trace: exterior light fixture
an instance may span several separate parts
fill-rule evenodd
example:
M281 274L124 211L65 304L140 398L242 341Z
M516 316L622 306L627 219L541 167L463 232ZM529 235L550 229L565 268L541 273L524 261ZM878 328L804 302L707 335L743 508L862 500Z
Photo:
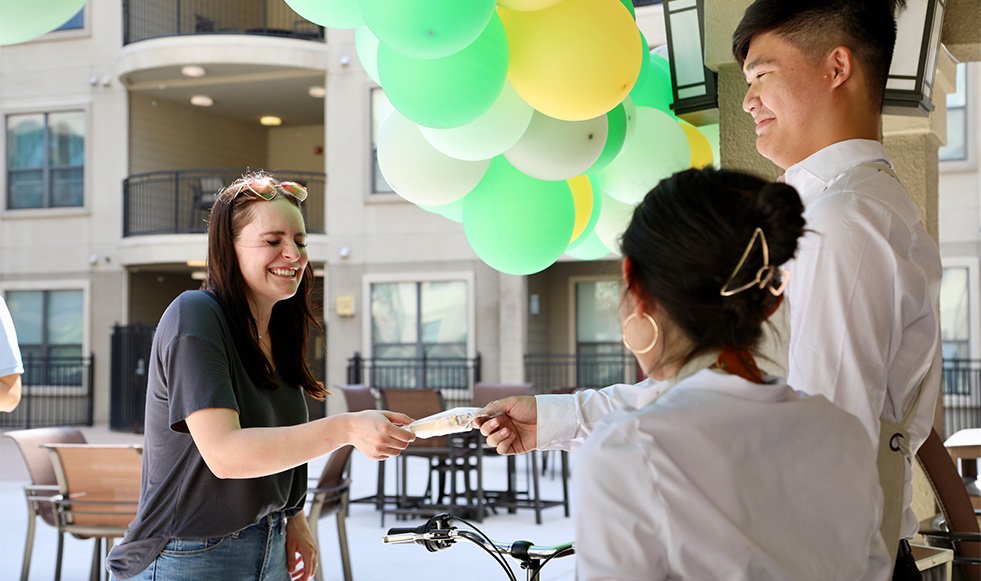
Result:
M196 65L186 65L181 68L181 74L186 77L197 78L202 77L206 75L206 71L203 67Z
M932 99L939 50L942 25L947 0L908 0L906 9L897 16L897 37L892 61L887 80L883 113L913 116L926 116L934 110Z
M211 97L204 95L195 95L191 97L190 102L192 105L200 107L210 107L215 103Z
M266 115L261 117L259 121L261 125L270 127L279 126L282 124L282 120L280 117L271 115Z
M704 66L704 0L665 0L663 4L672 87L673 103L672 107L676 115L697 126L718 123L717 74Z
M326 94L325 87L321 86L312 86L308 88L308 95L313 98L324 98Z

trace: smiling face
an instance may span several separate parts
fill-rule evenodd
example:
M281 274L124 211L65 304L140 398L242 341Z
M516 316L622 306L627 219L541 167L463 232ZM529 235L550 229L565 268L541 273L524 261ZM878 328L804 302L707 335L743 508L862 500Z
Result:
M240 270L246 285L246 295L257 313L268 312L276 302L292 297L297 291L308 261L305 226L299 207L280 197L270 201L260 201L250 205L251 220L241 228L234 242L234 246Z
M776 33L765 33L754 37L750 44L743 68L749 87L743 102L743 109L752 115L755 122L756 142L759 153L784 169L799 162L835 140L828 141L828 107L833 104L829 90L833 80L828 58L808 59L798 47Z

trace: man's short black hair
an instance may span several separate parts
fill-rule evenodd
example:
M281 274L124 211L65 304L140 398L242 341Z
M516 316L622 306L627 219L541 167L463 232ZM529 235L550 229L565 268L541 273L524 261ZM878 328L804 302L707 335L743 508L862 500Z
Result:
M905 8L907 0L757 0L748 7L734 33L732 43L733 54L739 65L743 67L752 39L758 35L772 32L781 36L796 46L807 56L816 59L820 58L833 48L842 45L850 49L860 64L872 96L878 98L877 109L881 107L896 38L896 12Z

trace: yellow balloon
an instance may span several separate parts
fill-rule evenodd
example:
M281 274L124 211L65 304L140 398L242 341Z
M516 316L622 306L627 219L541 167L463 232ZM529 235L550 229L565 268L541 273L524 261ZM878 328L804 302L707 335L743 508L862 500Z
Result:
M525 11L531 11L543 9L557 4L560 0L498 0L498 5L512 10Z
M510 63L508 75L512 86L525 101L544 114L560 120L580 121L604 115L622 101L634 86L640 71L642 52L635 22L626 7L618 0L563 0L556 5L539 10L527 12L498 7L507 35Z
M590 220L594 204L594 192L590 181L588 177L584 175L580 175L566 181L571 189L574 202L575 212L575 216L574 227L570 242L574 241L582 234Z
M713 164L713 153L709 141L696 127L685 121L679 119L679 123L684 131L689 142L691 153L691 167L698 169L709 166Z

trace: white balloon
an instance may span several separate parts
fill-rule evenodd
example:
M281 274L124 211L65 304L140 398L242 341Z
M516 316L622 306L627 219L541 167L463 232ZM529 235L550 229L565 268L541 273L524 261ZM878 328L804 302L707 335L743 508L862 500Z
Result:
M378 161L380 170L385 179L400 196L416 204L434 206L449 204L463 197L473 189L486 173L490 161L463 161L449 157L433 148L422 135L418 126L397 112L392 112L380 128L378 144Z
M500 95L488 111L475 120L462 126L446 129L438 129L420 126L421 133L437 150L457 159L473 161L489 159L501 154L514 146L525 132L532 118L534 110L514 90L509 83L505 83Z
M368 75L376 84L381 85L378 74L377 57L379 43L379 39L369 30L367 26L361 26L356 31L356 52L363 68Z
M609 165L593 174L606 194L622 202L635 205L661 180L676 172L690 167L690 146L683 129L670 115L649 107L636 106L636 127L629 141L618 156Z
M594 232L608 249L616 255L620 256L620 238L632 219L635 205L621 202L603 193L600 216L596 224Z
M585 121L565 121L552 118L536 111L533 116L527 130L518 142L504 154L515 168L536 179L553 181L569 179L583 173L597 161L605 146L608 133L608 119L605 114Z

